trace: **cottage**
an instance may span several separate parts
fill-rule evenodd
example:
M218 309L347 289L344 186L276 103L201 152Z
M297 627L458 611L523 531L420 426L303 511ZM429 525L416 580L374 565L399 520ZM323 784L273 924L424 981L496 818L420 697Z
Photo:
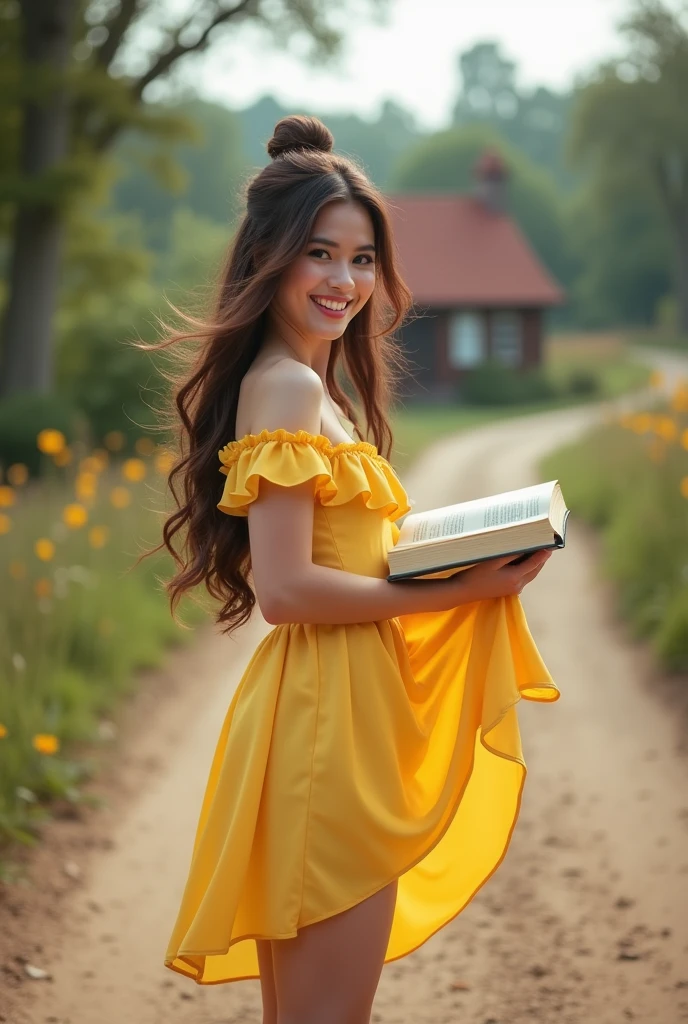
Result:
M513 219L506 212L505 195L508 173L500 155L487 151L476 166L477 187L474 195L444 195L397 194L390 196L394 229L400 253L402 272L412 292L416 311L422 315L402 329L401 342L413 365L415 380L408 382L407 393L438 395L450 391L465 372L490 359L521 370L539 365L541 358L544 309L564 302L564 292L541 263Z

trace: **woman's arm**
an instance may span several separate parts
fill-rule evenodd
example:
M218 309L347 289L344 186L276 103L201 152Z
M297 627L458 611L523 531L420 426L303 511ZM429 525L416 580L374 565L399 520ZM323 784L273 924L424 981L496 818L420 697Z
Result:
M447 610L460 604L521 591L523 585L538 574L550 552L539 553L517 566L507 566L508 558L494 559L463 571L453 579L400 581L395 583L314 564L312 560L312 539L314 508L314 481L287 488L261 479L258 498L249 506L248 519L254 586L262 613L270 624L290 623L341 624L380 620L408 613ZM261 383L261 408L251 416L253 432L283 428L292 432L302 429L315 434L320 433L320 409L323 388L312 369L290 369L288 387L282 372L277 388L277 378L268 373Z

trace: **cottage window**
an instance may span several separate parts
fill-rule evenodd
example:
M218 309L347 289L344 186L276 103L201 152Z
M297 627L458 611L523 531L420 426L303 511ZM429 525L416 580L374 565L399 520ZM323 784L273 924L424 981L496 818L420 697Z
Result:
M452 368L461 369L478 365L484 361L485 353L485 328L484 317L478 312L459 312L450 317L448 347L448 362Z
M495 359L508 366L521 366L523 352L522 319L519 313L508 311L494 313L492 321L492 346Z

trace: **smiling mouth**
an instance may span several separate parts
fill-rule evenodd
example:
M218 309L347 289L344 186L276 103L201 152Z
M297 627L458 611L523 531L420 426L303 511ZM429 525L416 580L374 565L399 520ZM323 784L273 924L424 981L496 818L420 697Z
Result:
M342 318L346 313L348 307L352 304L353 300L330 300L320 299L310 295L311 299L321 312L325 315L332 318Z
M338 311L343 309L350 305L353 300L338 299L334 299L317 296L310 296L311 299L318 305Z

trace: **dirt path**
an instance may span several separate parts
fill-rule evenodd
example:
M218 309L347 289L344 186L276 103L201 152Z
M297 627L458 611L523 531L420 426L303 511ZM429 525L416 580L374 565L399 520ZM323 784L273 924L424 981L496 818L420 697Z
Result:
M390 1024L452 1021L476 1024L615 1024L627 1020L664 1024L688 1020L688 764L679 751L680 721L651 690L659 681L646 652L629 641L612 615L610 593L598 575L596 541L578 522L571 522L566 551L556 555L523 597L531 630L563 694L551 708L521 704L520 717L529 772L520 820L505 862L464 913L411 956L385 967L372 1020ZM188 859L202 789L219 727L237 680L265 625L256 620L236 643L213 635L176 657L149 690L173 689L165 700L138 698L118 774L104 781L111 807L92 818L86 831L79 823L58 823L56 855L82 863L83 879L48 890L41 922L33 900L25 913L20 896L6 917L23 943L20 953L51 972L52 981L22 981L18 963L7 951L2 966L12 1010L0 1016L13 1024L188 1024L260 1022L258 981L201 989L161 968L161 962ZM601 411L582 408L499 424L435 445L404 481L419 509L535 482L538 457L585 428ZM668 375L686 371L681 360L656 356ZM57 872L48 849L41 854L48 879ZM96 849L82 848L84 830Z

